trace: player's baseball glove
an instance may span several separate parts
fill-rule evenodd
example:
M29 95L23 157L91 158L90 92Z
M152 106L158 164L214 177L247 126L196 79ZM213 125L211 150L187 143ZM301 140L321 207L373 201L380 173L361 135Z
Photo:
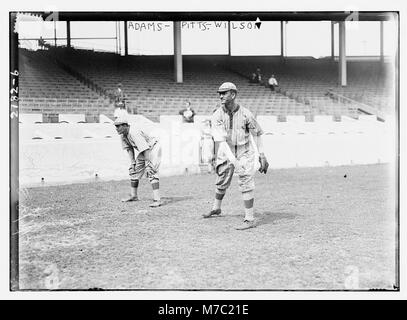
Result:
M269 164L264 154L260 154L259 156L259 160L260 164L259 172L266 174L269 166Z

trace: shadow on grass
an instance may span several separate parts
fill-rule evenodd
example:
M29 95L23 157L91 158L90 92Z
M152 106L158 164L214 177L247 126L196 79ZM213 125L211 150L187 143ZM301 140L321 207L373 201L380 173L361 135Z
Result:
M267 212L262 212L258 217L258 221L257 226L268 224L273 224L278 221L281 220L294 219L299 215L288 212L277 212L265 211Z
M181 196L179 197L175 196L173 197L161 197L161 202L162 200L163 205L166 205L174 203L189 200L194 198L191 196Z

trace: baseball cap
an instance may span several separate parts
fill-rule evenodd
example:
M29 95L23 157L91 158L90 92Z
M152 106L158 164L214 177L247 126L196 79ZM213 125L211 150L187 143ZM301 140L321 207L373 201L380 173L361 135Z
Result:
M123 124L128 124L128 123L127 119L121 118L119 117L115 119L114 124L115 126Z
M221 92L225 92L231 90L233 90L237 92L237 88L236 87L233 83L230 82L226 82L222 84L219 88L217 92L219 93Z
M114 125L127 124L128 124L127 114L128 113L124 111L126 110L122 110L118 109L117 111L116 109L114 116L115 116Z

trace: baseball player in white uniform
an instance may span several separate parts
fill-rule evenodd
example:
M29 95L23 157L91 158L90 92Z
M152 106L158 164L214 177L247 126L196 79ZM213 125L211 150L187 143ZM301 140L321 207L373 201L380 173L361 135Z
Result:
M215 143L219 145L216 158L215 171L217 176L215 198L211 211L202 215L205 218L221 215L221 204L227 189L230 185L234 171L238 176L239 189L242 194L245 210L245 216L242 224L236 227L237 230L243 230L255 227L254 208L254 177L256 170L256 162L260 161L259 172L266 173L268 168L268 163L264 154L263 145L261 137L263 131L250 111L236 103L237 89L233 83L229 82L225 82L218 89L221 104L212 116L212 133ZM251 134L259 152L259 160L255 155L255 150L249 135Z
M205 119L202 121L201 134L201 139L200 143L201 149L201 163L206 164L208 169L208 173L212 173L213 169L214 153L214 143L212 135L211 120L209 119Z
M120 113L116 113L116 118L114 124L118 133L121 137L123 149L127 151L130 159L130 165L129 172L131 187L131 192L130 197L121 200L124 202L137 201L138 199L137 191L139 185L139 181L145 173L152 186L153 192L153 203L150 204L150 207L159 207L161 204L159 189L159 170L161 159L161 147L157 138L149 134L134 124L130 126L126 116L127 112L122 112Z

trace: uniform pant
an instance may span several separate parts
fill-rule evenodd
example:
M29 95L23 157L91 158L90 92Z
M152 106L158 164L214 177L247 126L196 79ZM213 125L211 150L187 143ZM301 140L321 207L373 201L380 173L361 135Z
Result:
M159 182L159 168L161 161L161 146L159 142L156 142L151 149L148 149L138 155L136 159L136 163L129 168L129 175L131 181L140 180L145 173L151 184L152 183Z
M236 164L236 168L233 168L228 160L222 158L222 155L218 155L215 171L217 175L216 184L217 192L223 194L230 185L232 180L233 175L235 172L238 176L238 180L239 190L242 192L247 192L255 190L254 176L256 171L256 160L255 153L252 147L245 145L237 148L231 147L232 152L234 152L237 160Z

